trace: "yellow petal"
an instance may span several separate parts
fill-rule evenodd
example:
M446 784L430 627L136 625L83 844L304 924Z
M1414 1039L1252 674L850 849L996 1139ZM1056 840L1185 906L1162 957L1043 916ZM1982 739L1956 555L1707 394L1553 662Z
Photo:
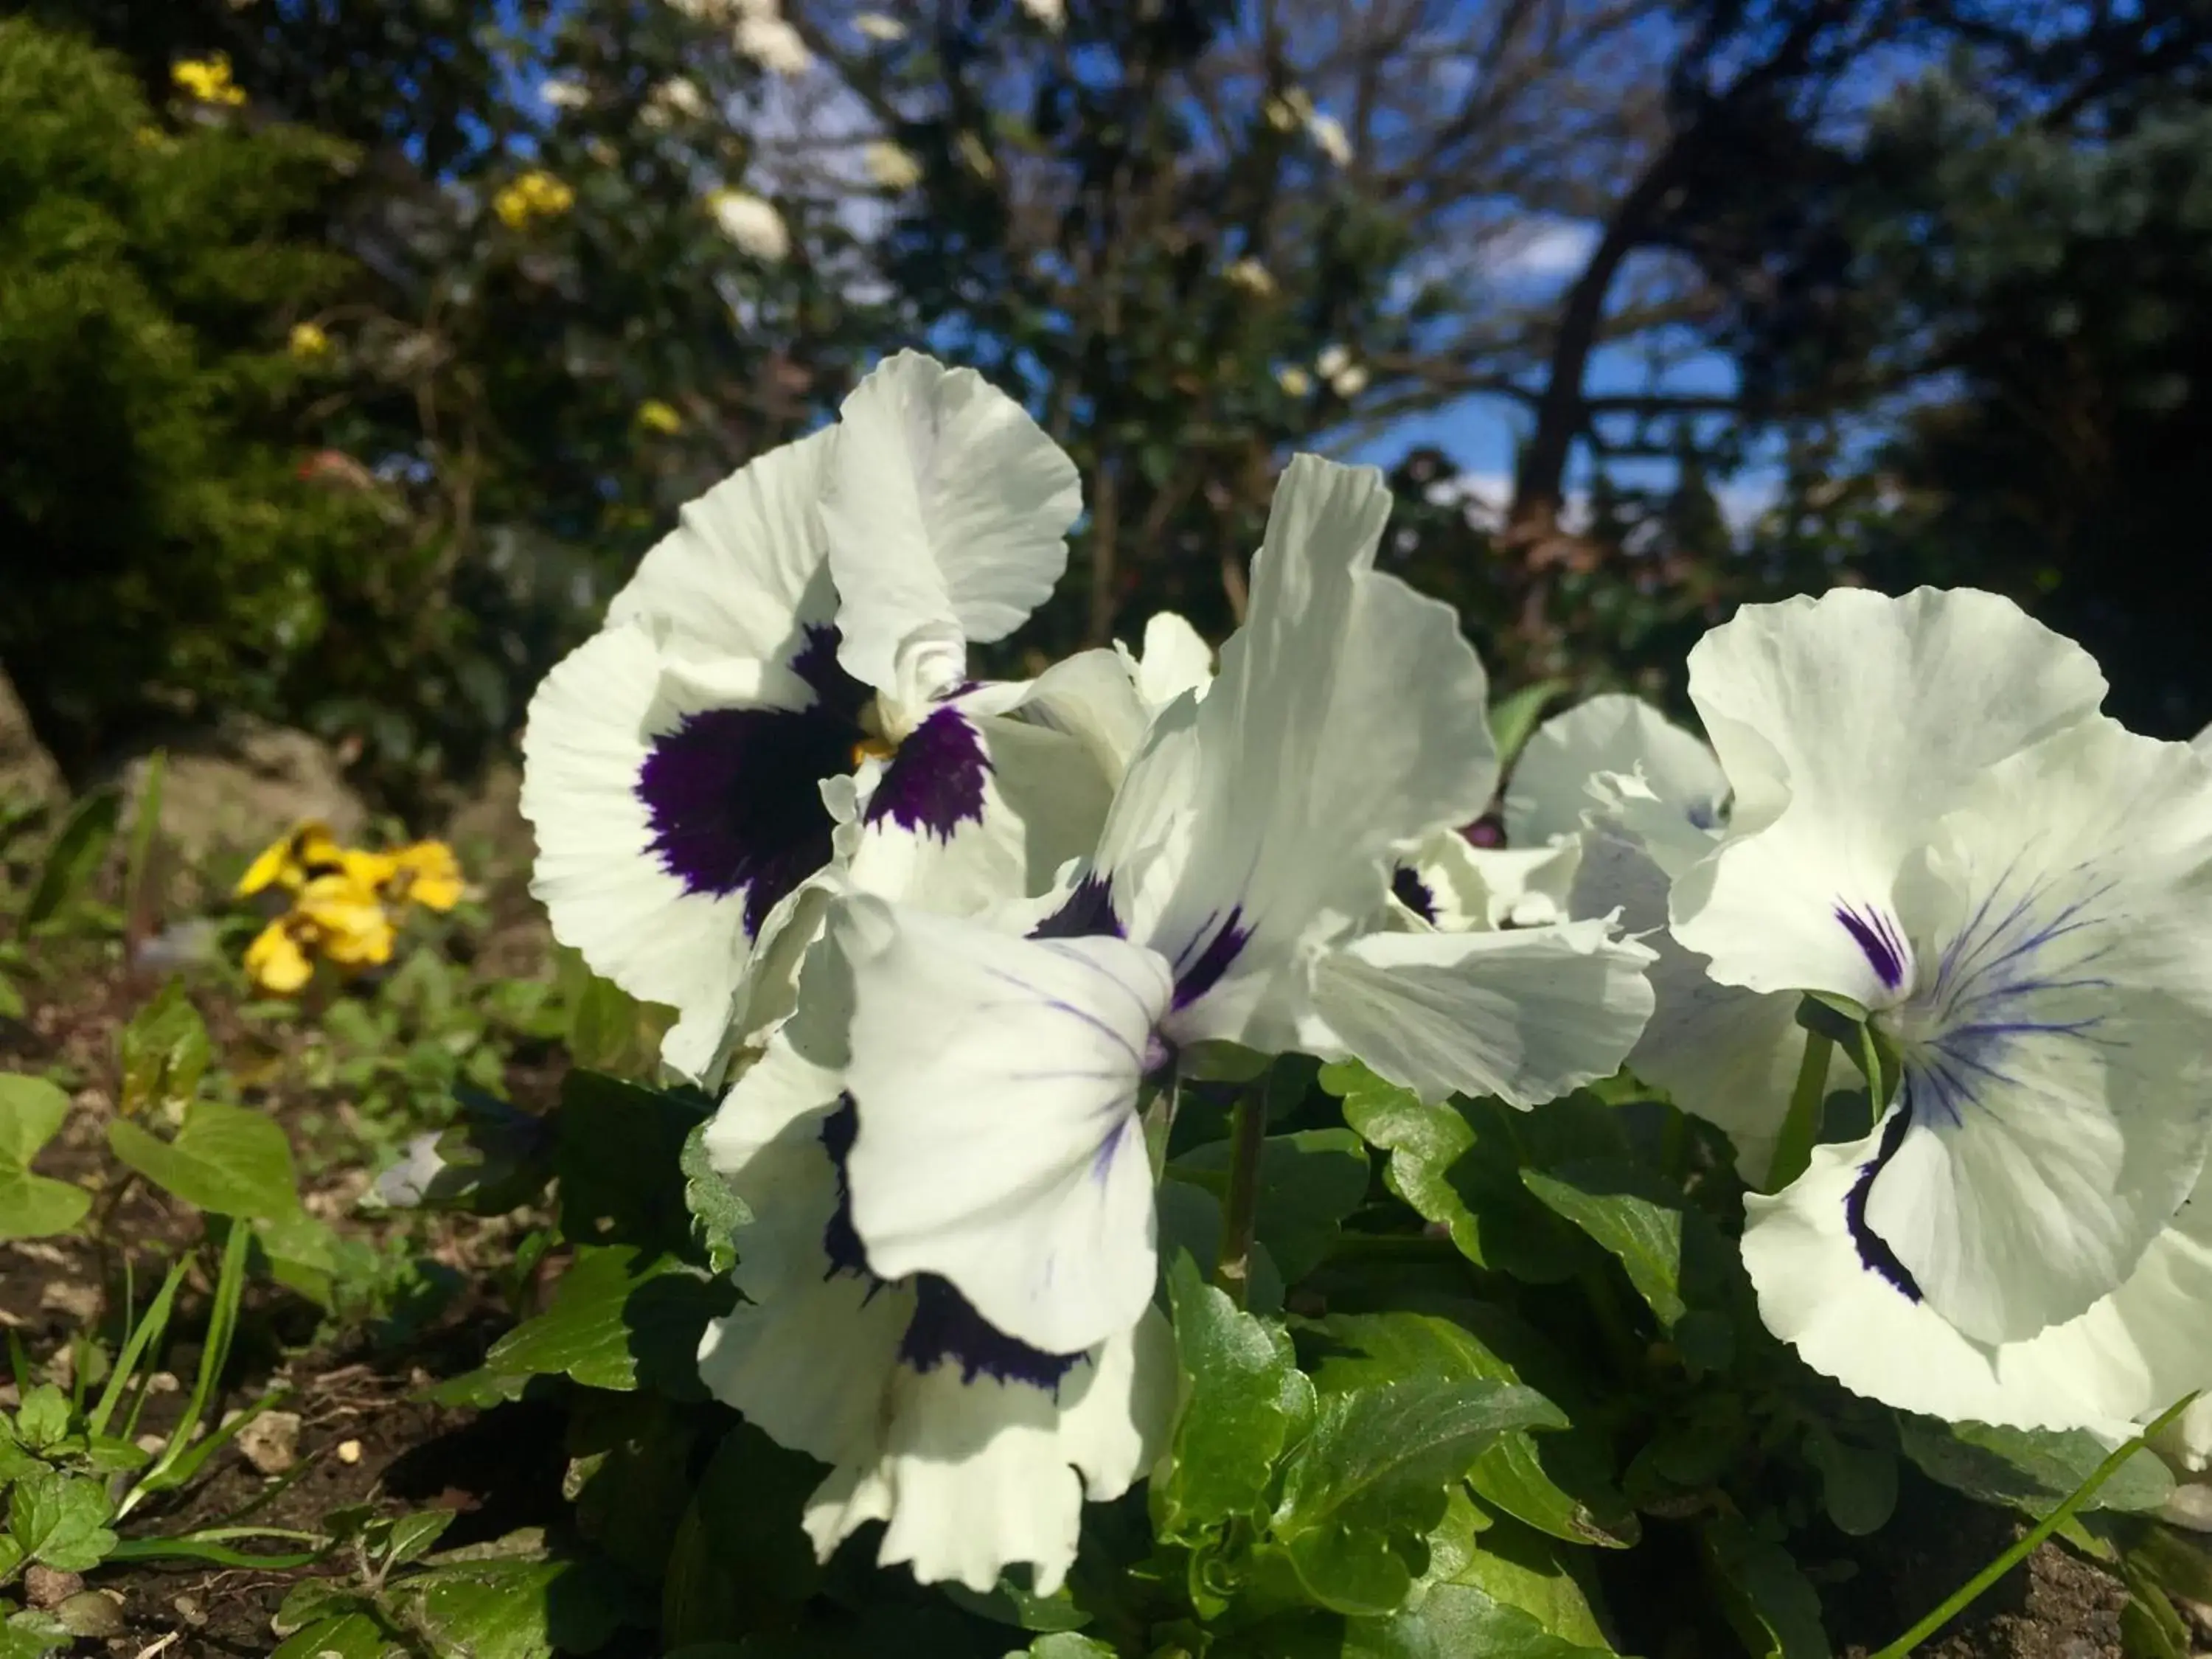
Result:
M294 836L288 836L265 849L255 858L234 890L234 897L246 897L262 890L282 879L293 864Z
M312 976L312 963L290 929L290 917L272 921L249 945L243 962L250 979L262 990L277 995L289 995L298 991Z
M401 878L394 884L394 894L441 912L451 909L463 896L465 885L458 858L450 847L439 841L424 841L398 849L388 856Z
M392 855L358 849L342 849L338 854L338 865L344 878L363 895L374 894L392 882L398 872L399 864Z

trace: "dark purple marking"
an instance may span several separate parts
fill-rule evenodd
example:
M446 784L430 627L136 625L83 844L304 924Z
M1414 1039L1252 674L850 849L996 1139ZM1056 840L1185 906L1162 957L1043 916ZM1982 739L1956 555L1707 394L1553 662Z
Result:
M927 1372L950 1360L960 1364L963 1382L985 1374L1002 1381L1026 1382L1051 1393L1085 1355L1055 1355L1028 1346L991 1327L948 1280L931 1273L915 1276L915 1309L900 1345L899 1358L918 1372ZM884 1283L873 1274L853 1220L847 1164L859 1132L857 1103L848 1093L823 1120L819 1138L836 1170L837 1200L823 1235L823 1248L830 1263L825 1279L848 1273L870 1280L870 1300Z
M1866 1222L1865 1211L1874 1181L1898 1151L1912 1119L1910 1105L1899 1109L1885 1131L1875 1158L1863 1166L1845 1200L1846 1226L1863 1266L1883 1279L1907 1299L1917 1304L1924 1299L1914 1277L1888 1244Z
M1212 918L1207 919L1211 934L1202 930L1177 957L1174 964L1175 985L1171 1006L1178 1010L1188 1006L1214 988L1237 958L1252 930L1241 925L1241 907L1234 907L1214 926Z
M1882 911L1871 909L1864 915L1850 905L1838 903L1832 915L1859 945L1886 988L1896 989L1903 981L1906 948L1896 926Z
M755 708L713 709L687 715L676 729L656 738L640 770L635 791L648 810L652 849L664 868L690 892L726 896L744 890L745 927L756 933L773 905L830 858L832 822L819 797L819 781L848 771L858 728L818 708L802 712Z
M946 1279L925 1273L915 1278L916 1309L899 1346L899 1358L917 1371L926 1373L947 1362L959 1364L963 1382L972 1382L980 1374L1008 1382L1023 1382L1053 1393L1085 1354L1056 1355L1036 1349L1009 1337L988 1322Z
M1487 815L1474 822L1461 827L1458 832L1468 843L1477 848L1492 848L1504 846L1505 838L1501 822L1492 816Z
M830 1265L825 1279L845 1273L872 1277L863 1246L853 1222L851 1200L846 1170L847 1160L858 1133L857 1108L850 1094L841 1095L839 1106L824 1118L819 1138L836 1170L837 1200L824 1231L823 1248Z
M1394 875L1391 890L1395 897L1424 921L1432 923L1436 921L1436 907L1433 895L1430 888L1412 867L1401 866Z
M1086 873L1062 905L1030 931L1030 939L1066 939L1103 936L1126 937L1126 929L1113 910L1110 879L1101 872Z
M942 707L931 714L902 741L888 764L866 810L866 822L873 824L888 817L908 833L928 832L941 842L949 842L960 823L981 821L985 781L992 768L976 726L956 709Z
M820 781L851 771L853 746L861 737L857 714L868 694L835 664L837 635L833 629L815 628L791 666L817 693L815 706L800 711L755 708L722 708L687 714L675 729L654 738L634 788L647 811L653 854L690 892L725 896L744 891L745 927L755 933L775 903L830 858L832 822L819 799Z

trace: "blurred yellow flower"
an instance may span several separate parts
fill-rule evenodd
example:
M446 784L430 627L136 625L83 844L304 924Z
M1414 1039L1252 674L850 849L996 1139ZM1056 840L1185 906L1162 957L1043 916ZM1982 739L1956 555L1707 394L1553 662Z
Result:
M172 66L172 80L179 90L199 102L234 106L244 104L247 94L233 82L230 62L226 53L216 52L205 58L179 60Z
M303 322L294 325L290 331L288 348L290 356L296 361L305 363L320 360L330 353L332 344L325 331L313 323Z
M269 922L247 948L243 963L251 981L266 994L291 995L309 983L319 958L346 974L383 964L393 956L398 918L410 902L442 912L452 908L464 894L464 880L457 857L445 843L426 840L384 853L341 847L321 822L308 821L259 854L234 890L240 897L275 889L292 895L288 909Z
M538 168L523 173L495 193L492 201L495 214L511 229L522 230L537 220L556 218L568 212L574 201L573 188L554 175Z
M645 400L638 408L635 417L638 424L651 431L665 435L672 435L681 432L684 424L682 416L673 407L665 402L656 398Z
M1279 368L1276 376L1279 385L1286 394L1293 398L1303 398L1310 392L1312 385L1311 376L1302 368L1292 365Z
M863 149L863 162L873 182L879 187L896 192L911 189L922 177L921 165L910 153L892 141L880 139L870 142Z

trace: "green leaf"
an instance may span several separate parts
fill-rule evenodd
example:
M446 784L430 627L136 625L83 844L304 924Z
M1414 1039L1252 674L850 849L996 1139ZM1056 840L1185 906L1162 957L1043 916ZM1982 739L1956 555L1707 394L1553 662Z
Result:
M1347 1129L1320 1129L1272 1137L1262 1143L1256 1234L1267 1247L1284 1280L1293 1285L1318 1266L1335 1241L1340 1221L1366 1197L1370 1170L1365 1148L1358 1135ZM1176 1160L1171 1169L1219 1194L1224 1189L1233 1146L1226 1139L1201 1146Z
M1346 1622L1345 1659L1454 1659L1479 1654L1486 1659L1608 1659L1613 1653L1585 1589L1559 1554L1558 1543L1504 1521L1494 1521L1479 1534L1470 1534L1443 1571L1418 1585L1407 1607L1389 1619L1355 1619ZM1442 1566L1448 1545L1441 1533L1431 1537L1432 1561Z
M121 805L120 793L111 788L92 792L77 803L46 854L20 921L27 930L48 921L88 886L103 863L117 829Z
M788 1621L791 1611L814 1594L823 1576L799 1521L804 1504L821 1479L821 1467L811 1459L779 1446L750 1424L741 1424L723 1436L679 1519L663 1582L662 1634L670 1645L758 1630Z
M732 1273L738 1261L736 1234L752 1221L750 1212L726 1180L710 1164L704 1143L707 1122L695 1125L684 1139L678 1165L684 1178L684 1200L696 1239L705 1252L710 1270L720 1277Z
M1725 1309L1731 1302L1741 1270L1725 1238L1705 1213L1690 1208L1683 1195L1650 1172L1616 1159L1573 1161L1552 1170L1523 1169L1521 1182L1547 1207L1579 1229L1620 1261L1632 1285L1664 1327L1674 1328L1695 1305L1711 1312ZM1702 1332L1710 1356L1713 1340Z
M14 1419L14 1433L22 1444L33 1451L44 1451L57 1446L70 1435L72 1413L68 1395L57 1386L48 1383L36 1385L22 1396Z
M0 1077L0 1240L36 1237L68 1231L82 1219L91 1206L91 1194L70 1183L33 1173L29 1163L61 1128L70 1109L68 1097L54 1085L40 1079L11 1073Z
M172 978L141 1008L118 1034L121 1084L118 1109L125 1117L142 1117L153 1109L183 1111L194 1099L212 1058L212 1047L204 1019L186 995L182 980Z
M1969 1423L1948 1425L1936 1419L1899 1413L1900 1448L1929 1476L1979 1501L2013 1506L2039 1518L2055 1509L2110 1455L2110 1449L2086 1431L2027 1431ZM2162 1505L2173 1488L2172 1475L2156 1454L2145 1448L2134 1454L2084 1505L2084 1512L2102 1509L2128 1511L2154 1510Z
M564 1080L556 1127L554 1169L560 1183L562 1231L579 1244L625 1244L673 1255L690 1249L693 1233L684 1188L671 1177L680 1164L686 1139L702 1117L703 1103L584 1070L572 1070Z
M581 1249L556 1286L548 1309L500 1339L487 1354L484 1370L503 1375L564 1374L585 1386L622 1391L645 1386L681 1399L702 1398L695 1358L706 1323L729 1310L735 1290L724 1281L706 1280L680 1261L620 1247Z
M574 1065L587 1071L621 1078L648 1075L657 1062L661 1037L672 1022L673 1011L638 1001L609 981L592 974L579 955L564 948L556 952L556 971L568 1010L567 1045Z
M593 1390L580 1395L572 1417L568 1441L572 1460L564 1491L574 1501L577 1528L614 1561L643 1583L660 1583L667 1574L670 1550L692 1495L692 1451L702 1425L695 1413L681 1410L655 1393L611 1395Z
M405 1645L394 1639L374 1618L366 1612L354 1611L317 1620L297 1630L273 1650L270 1659L373 1659L406 1654Z
M571 1560L483 1560L431 1569L402 1581L388 1593L437 1651L481 1659L550 1659L555 1651L587 1655L605 1643L627 1619L628 1608L617 1573L601 1563Z
M102 1485L91 1480L46 1469L22 1477L9 1490L9 1526L13 1537L28 1558L60 1571L85 1571L98 1565L117 1544L117 1535L106 1526L114 1510Z
M1028 1650L1033 1659L1115 1659L1116 1650L1109 1644L1069 1631L1045 1635L1034 1641Z
M42 1659L43 1656L70 1647L76 1639L65 1626L49 1613L35 1610L9 1613L0 1622L0 1659ZM7 1604L0 1601L0 1611L4 1613Z
M362 1591L345 1579L308 1578L294 1584L285 1595L271 1621L271 1629L281 1637L288 1637L316 1624L333 1621L349 1613L362 1611L368 1604Z
M1546 706L1569 687L1570 681L1557 678L1542 680L1522 688L1491 705L1488 723L1500 769L1509 769L1536 728Z
M1392 1155L1384 1170L1385 1186L1425 1220L1444 1228L1459 1251L1476 1265L1510 1273L1530 1283L1555 1283L1571 1275L1573 1266L1557 1221L1521 1187L1514 1174L1522 1160L1506 1109L1424 1103L1416 1094L1379 1079L1353 1061L1322 1066L1318 1077L1322 1088L1341 1097L1346 1121L1367 1143Z
M1177 1256L1168 1276L1182 1387L1170 1474L1155 1489L1157 1525L1163 1538L1188 1540L1234 1516L1256 1514L1264 1505L1274 1464L1287 1439L1312 1413L1312 1385L1297 1367L1290 1340L1279 1328L1237 1310L1224 1292L1203 1282L1189 1255Z
M1449 1489L1500 1436L1517 1429L1565 1424L1557 1408L1532 1389L1495 1381L1453 1381L1432 1375L1366 1387L1322 1400L1312 1430L1285 1460L1282 1495L1269 1527L1310 1596L1324 1606L1353 1615L1389 1614L1401 1604L1426 1563L1425 1537L1444 1516Z
M191 1104L174 1140L163 1141L134 1122L118 1118L108 1125L108 1144L119 1159L163 1189L203 1210L217 1214L274 1221L289 1218L300 1211L293 1158L284 1132L274 1121L252 1109L202 1099Z
M1515 1430L1481 1454L1468 1472L1468 1481L1487 1503L1559 1539L1612 1547L1627 1547L1641 1536L1635 1511L1607 1477L1607 1455L1601 1441L1576 1427L1537 1435ZM1473 1304L1462 1310L1482 1322L1482 1330L1439 1316L1413 1313L1330 1316L1311 1328L1364 1357L1339 1353L1322 1360L1316 1372L1317 1385L1328 1394L1413 1376L1522 1383L1528 1380L1495 1344L1510 1333L1504 1311Z
M1720 1516L1708 1523L1702 1534L1706 1562L1718 1591L1723 1611L1753 1659L1828 1659L1831 1652L1822 1623L1817 1593L1787 1552L1735 1516Z
M1885 1526L1894 1511L1898 1496L1897 1455L1887 1447L1867 1447L1841 1438L1824 1422L1810 1425L1804 1442L1807 1458L1821 1475L1824 1508L1838 1529L1850 1536L1868 1536Z

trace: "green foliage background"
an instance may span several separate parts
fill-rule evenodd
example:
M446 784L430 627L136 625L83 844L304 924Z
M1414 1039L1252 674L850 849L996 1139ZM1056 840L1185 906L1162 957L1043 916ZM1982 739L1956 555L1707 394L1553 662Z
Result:
M242 709L343 739L364 781L399 804L509 744L529 690L690 496L746 458L818 423L875 356L911 343L973 362L1025 398L1084 470L1086 507L1070 578L1007 659L1134 632L1162 605L1225 633L1279 462L1299 446L1358 451L1389 464L1402 503L1389 558L1461 610L1500 683L1679 694L1683 648L1739 600L1850 580L1972 582L2009 591L2099 653L2133 724L2185 736L2212 714L2194 623L2211 598L2193 482L2207 432L2203 298L2212 282L2212 5L2144 14L1978 6L1656 0L1624 13L1571 6L1549 60L1468 0L1415 6L1432 40L1522 65L1488 106L1452 105L1345 59L1353 8L1231 0L1071 5L1056 28L1010 0L967 0L869 34L844 0L787 4L850 143L804 165L802 93L732 48L733 8L708 0L404 0L365 8L304 0L39 0L0 28L0 658L65 769L80 777L172 726ZM1461 459L1407 441L1405 424L1474 394L1522 411L1522 494L1501 524L1452 496ZM1483 289L1453 251L1507 211L1593 228L1583 264L1541 293ZM1735 380L1726 394L1600 391L1574 338L1583 298L1598 344L1719 354ZM789 234L783 258L749 252L718 230L709 204L722 188L771 198ZM570 210L516 227L493 210L499 189L534 167L572 186ZM176 62L225 52L245 101L202 106L178 91ZM896 139L921 170L910 190L869 181L863 136ZM1308 81L1352 127L1351 159L1335 159L1302 116ZM1779 477L1772 506L1748 524L1720 510L1730 483ZM1545 490L1588 503L1557 535ZM323 331L323 355L287 351L296 324ZM1359 373L1317 373L1334 347Z

